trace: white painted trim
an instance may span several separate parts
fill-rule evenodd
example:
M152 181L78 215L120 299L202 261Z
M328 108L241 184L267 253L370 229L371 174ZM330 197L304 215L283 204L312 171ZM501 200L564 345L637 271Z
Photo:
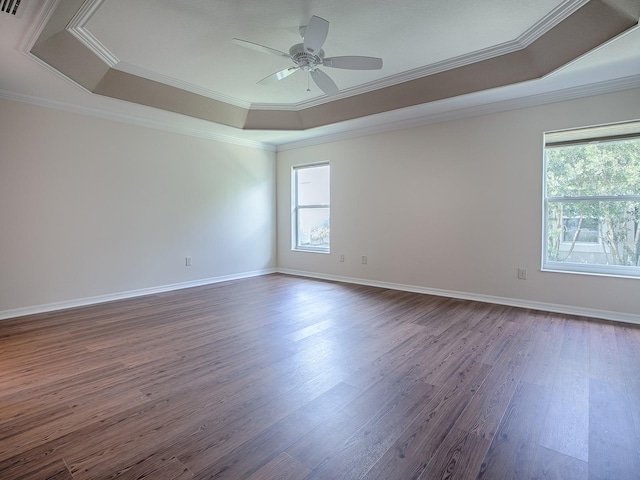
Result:
M325 274L281 268L271 268L251 272L203 279L130 291L71 300L10 310L0 311L0 320L50 312L154 294L206 285L276 273L325 280L383 288L394 290L481 302L577 316L593 318L640 325L640 315L555 304L518 299L438 289L357 278Z
M495 102L482 104L470 107L435 113L393 122L380 121L380 123L367 127L359 128L346 128L340 132L315 136L311 138L290 142L282 143L277 146L278 152L339 141L359 137L449 121L502 112L581 98L585 97L631 89L640 87L640 75L636 75L612 80L533 95ZM380 117L385 116L384 112Z
M85 0L85 1L80 8L74 15L68 24L67 29L83 28L93 15L104 2L104 0Z
M28 52L32 49L40 35L50 19L61 0L48 0L37 14L35 19L28 30L20 45L19 50L23 52Z
M90 108L28 95L16 93L0 89L0 98L73 113L84 115L161 130L202 138L268 151L277 151L274 144L243 139L239 137L217 133L207 129L198 129L180 126L177 122L162 122L139 117L112 112L101 109ZM109 101L119 101L114 98ZM238 130L240 135L242 130Z
M102 303L177 290L241 279L269 274L277 272L275 268L274 268L223 276L178 283L116 293L83 298L29 307L0 311L0 320L36 314L51 312L66 309Z
M640 87L640 74L628 77L538 94L464 108L435 113L393 122L385 121L385 113L375 116L375 124L367 127L346 128L341 132L327 134L319 134L307 139L277 144L243 139L235 136L216 133L209 130L184 127L179 126L177 122L163 122L92 108L79 106L38 97L0 90L0 98L31 104L44 107L126 123L228 143L275 152L290 150L382 133L454 120L524 108L626 90ZM238 130L238 134L242 135L242 130ZM391 115L397 112L386 112Z
M323 274L312 272L278 268L277 273L355 284L430 295L503 305L542 311L579 316L640 325L640 314L634 314L585 308L567 305L562 305L511 298L438 289L357 278Z
M589 2L589 0L568 0L559 5L546 15L538 22L518 37L515 41L524 48L528 46L536 40L556 26Z
M114 67L120 60L89 31L84 27L91 17L102 4L105 0L87 0L76 13L69 23L66 28L71 34L96 55L110 67Z
M162 122L98 109L79 106L38 97L0 90L0 98L86 115L177 133L274 152L285 151L365 136L477 116L536 106L636 88L640 87L640 74L628 77L538 94L464 108L435 113L393 122L385 121L385 113L375 116L375 124L367 127L346 128L341 132L327 134L319 134L307 139L277 144L243 139L235 136L216 133L209 130L182 127L176 122ZM397 112L386 112L391 115ZM241 136L242 130L237 130Z
M70 34L74 36L79 41L88 49L104 62L111 68L115 67L120 61L115 55L106 48L93 34L83 27L76 27L72 28L67 28Z

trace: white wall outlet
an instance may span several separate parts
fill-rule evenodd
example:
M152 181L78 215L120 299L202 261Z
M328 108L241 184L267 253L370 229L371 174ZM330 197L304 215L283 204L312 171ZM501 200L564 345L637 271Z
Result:
M517 270L517 278L521 280L526 280L527 278L527 269L522 267L519 267Z
M192 266L192 258L190 256L186 256L188 257L185 257L185 266Z
M341 254L339 258L339 260L342 264L345 260L345 255L343 254Z
M367 256L363 255L362 258L361 263L363 264L367 264Z

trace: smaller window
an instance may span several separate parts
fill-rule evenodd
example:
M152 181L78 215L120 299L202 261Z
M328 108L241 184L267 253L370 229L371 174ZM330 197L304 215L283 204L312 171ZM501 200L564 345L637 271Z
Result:
M293 206L292 217L293 249L300 250L323 252L329 252L330 242L330 168L328 163L318 164L293 167L292 175L292 202Z

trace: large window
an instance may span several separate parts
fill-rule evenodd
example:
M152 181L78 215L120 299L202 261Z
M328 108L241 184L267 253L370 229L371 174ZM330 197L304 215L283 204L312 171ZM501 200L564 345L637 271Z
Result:
M545 200L544 204L545 230L543 269L609 275L640 277L640 122L585 128L579 130L545 133Z
M292 218L293 248L299 250L329 252L330 242L330 168L328 163L299 166L293 168L293 213Z

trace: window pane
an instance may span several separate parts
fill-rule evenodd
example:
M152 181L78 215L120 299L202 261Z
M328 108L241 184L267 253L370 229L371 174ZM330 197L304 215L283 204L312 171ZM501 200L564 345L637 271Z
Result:
M330 201L329 174L329 165L316 166L318 167L301 168L297 169L297 183L298 205L329 205Z
M596 218L574 217L566 218L563 218L563 242L571 242L575 241L581 243L599 243L599 220Z
M330 228L329 217L329 208L304 208L302 207L298 209L298 222L297 229L298 233L297 242L297 247L308 248L316 248L329 249Z
M547 171L547 196L553 197L564 196L601 196L634 195L640 194L640 139L631 140L549 148L546 153Z
M640 247L638 242L640 231L640 201L619 201L548 202L547 215L547 261L599 265L632 266L640 266Z

